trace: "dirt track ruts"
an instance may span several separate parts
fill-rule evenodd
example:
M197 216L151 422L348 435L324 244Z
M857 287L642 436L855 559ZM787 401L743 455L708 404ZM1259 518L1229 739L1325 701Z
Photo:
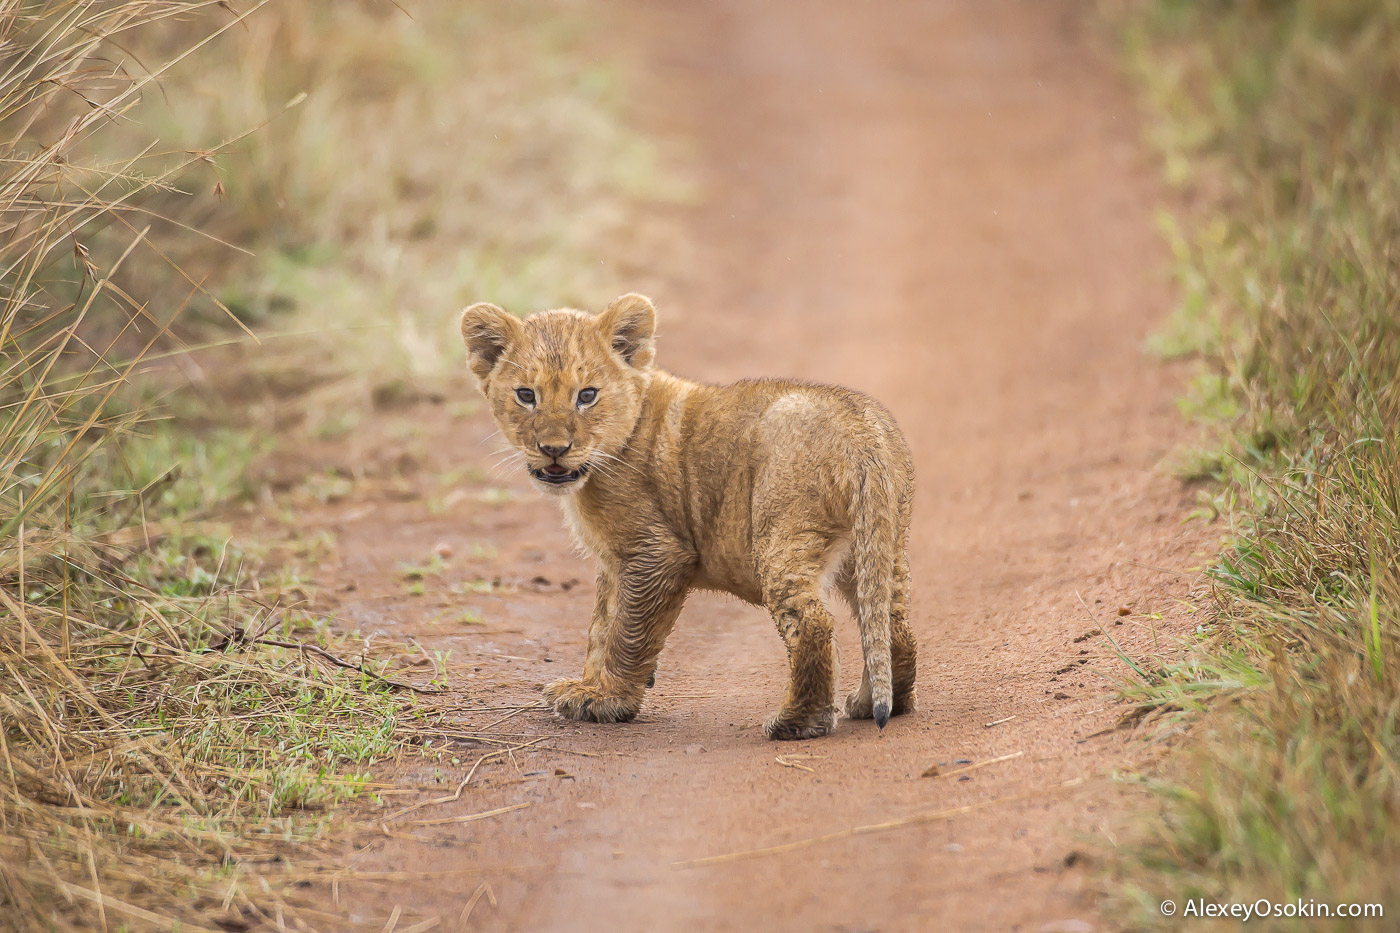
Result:
M682 218L692 251L685 267L659 270L659 365L707 382L775 374L850 385L880 397L897 415L915 453L918 482L912 548L915 626L921 640L920 711L877 734L872 724L843 722L832 739L779 745L764 740L759 723L781 698L786 666L780 641L763 612L715 596L692 599L663 655L655 691L633 725L573 725L528 711L492 728L543 736L563 751L527 752L484 766L460 802L432 808L435 819L527 802L531 806L477 822L410 829L424 840L385 837L354 856L357 868L435 870L488 866L482 873L385 887L342 885L341 899L363 911L394 903L455 917L480 880L489 880L499 906L478 903L466 928L492 930L1040 930L1096 928L1093 867L1067 855L1111 840L1123 806L1139 802L1103 776L1151 754L1138 735L1101 732L1120 716L1112 680L1127 672L1100 635L1079 639L1101 622L1131 654L1185 623L1170 614L1187 580L1160 570L1190 563L1180 526L1188 496L1156 467L1180 435L1172 374L1141 353L1167 308L1166 257L1151 222L1157 195L1132 116L1131 98L1089 29L1090 5L1062 2L721 3L613 9L614 39L638 61L638 120L694 142L704 201ZM325 569L328 586L355 579L338 612L365 628L452 650L470 678L454 684L465 706L534 702L539 684L579 669L592 599L591 568L573 553L554 507L508 476L522 500L492 506L468 499L433 517L413 502L334 506L305 520L338 534L340 564ZM421 559L441 540L458 552L436 587L479 576L526 582L494 592L426 600L392 596L398 562ZM420 410L437 468L486 464L489 422ZM969 813L831 840L771 855L683 869L672 863L779 844L968 805ZM479 608L487 624L481 635L430 622L431 604ZM1022 754L961 776L920 777L928 767ZM855 632L843 616L844 691L858 676ZM461 768L440 770L449 791L479 752L464 749ZM462 714L477 729L501 714ZM374 425L357 442L373 447Z

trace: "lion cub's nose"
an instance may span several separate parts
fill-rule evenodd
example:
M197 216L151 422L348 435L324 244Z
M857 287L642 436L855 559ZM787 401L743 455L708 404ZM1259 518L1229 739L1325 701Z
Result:
M560 458L566 454L571 448L572 444L570 443L562 446L546 445L542 444L538 445L539 450L546 455L556 459Z

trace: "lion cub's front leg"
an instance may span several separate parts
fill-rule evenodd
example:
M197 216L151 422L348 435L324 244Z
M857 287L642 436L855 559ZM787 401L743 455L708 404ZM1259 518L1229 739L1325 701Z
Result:
M594 612L590 624L583 678L566 678L548 684L543 690L546 702L560 718L576 721L611 722L626 722L635 717L642 703L642 695L628 685L605 681L605 667L603 660L607 642L607 634L616 613L617 577L606 568L600 568L597 579L597 593Z
M545 700L561 719L606 723L631 721L639 712L658 657L683 604L685 592L684 573L678 568L664 570L653 565L641 567L599 568L597 601L590 627L583 676L553 682L544 688Z

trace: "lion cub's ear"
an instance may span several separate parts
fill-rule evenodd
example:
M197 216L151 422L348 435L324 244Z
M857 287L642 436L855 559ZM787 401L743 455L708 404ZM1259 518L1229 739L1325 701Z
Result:
M654 337L656 324L656 311L650 299L638 293L629 293L616 299L597 317L596 322L613 349L630 365L638 369L645 369L651 366L655 355Z
M461 317L461 331L469 355L469 367L483 386L502 354L523 335L523 328L519 320L494 304L482 302L472 305L464 310Z

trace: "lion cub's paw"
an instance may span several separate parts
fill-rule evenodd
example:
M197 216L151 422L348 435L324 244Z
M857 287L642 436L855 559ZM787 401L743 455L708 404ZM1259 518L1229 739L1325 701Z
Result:
M872 700L868 690L859 690L850 694L845 702L844 711L847 718L854 720L875 718ZM898 716L915 711L916 707L914 692L911 688L905 695L895 697L889 715Z
M548 704L559 717L567 720L606 723L632 721L639 711L641 703L638 698L606 693L599 686L586 684L577 679L566 679L551 683L544 688L544 696Z
M853 720L860 719L873 719L873 707L871 697L868 688L859 690L850 694L845 703L844 710L846 717Z
M835 708L819 713L793 714L785 710L779 710L764 723L764 729L768 738L775 740L796 740L823 737L834 731L837 719Z

